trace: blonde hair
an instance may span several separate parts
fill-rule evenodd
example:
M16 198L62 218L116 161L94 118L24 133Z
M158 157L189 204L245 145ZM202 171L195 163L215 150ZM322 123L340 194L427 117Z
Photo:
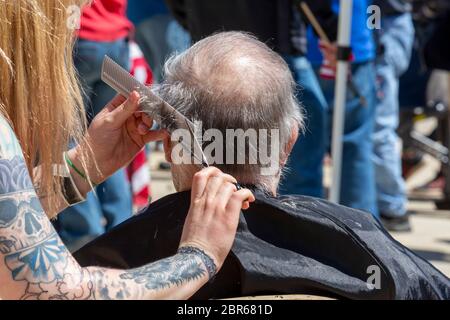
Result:
M72 52L75 34L68 24L70 6L82 7L87 1L79 0L0 0L0 115L4 116L11 125L21 145L31 177L35 167L40 166L39 196L41 195L41 201L45 201L45 195L61 194L61 181L53 177L52 164L62 164L62 155L69 145L69 141L77 142L82 138L86 125L82 99L72 60ZM45 208L50 208L52 204L43 204Z

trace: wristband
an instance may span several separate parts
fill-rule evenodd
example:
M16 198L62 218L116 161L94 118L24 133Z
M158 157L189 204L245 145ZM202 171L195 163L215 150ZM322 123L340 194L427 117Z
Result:
M53 165L53 176L61 180L62 189L63 195L68 205L72 206L85 201L87 199L82 196L71 176L68 168L66 163L66 165Z
M69 206L73 206L83 202L87 200L83 197L76 187L72 181L73 180L69 177L61 177L62 181L63 190L63 195Z
M72 168L78 175L91 185L91 187L95 187L94 188L98 186L97 184L91 181L89 181L85 173L84 173L79 169L75 166L75 165L70 159L66 151L65 153L64 151L63 156L66 164Z
M66 152L63 153L66 163L75 171L75 172L85 180L87 180L87 178L85 174L75 166L68 156Z
M217 272L217 268L216 265L211 257L202 250L198 248L191 246L186 246L178 249L178 253L181 254L193 254L197 256L201 259L205 266L207 270L209 278L210 282L215 276Z

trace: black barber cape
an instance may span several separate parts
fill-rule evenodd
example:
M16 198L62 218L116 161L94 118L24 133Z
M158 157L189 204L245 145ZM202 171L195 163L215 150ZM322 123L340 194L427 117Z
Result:
M450 280L429 264L392 238L370 214L313 198L300 196L269 197L260 192L255 192L257 201L241 216L235 243L223 267L214 280L205 286L192 299L207 299L269 294L319 294L332 297L355 299L450 299ZM190 201L190 192L170 195L152 204L139 215L130 219L87 245L74 254L81 266L98 266L125 269L133 268L168 257L176 253Z

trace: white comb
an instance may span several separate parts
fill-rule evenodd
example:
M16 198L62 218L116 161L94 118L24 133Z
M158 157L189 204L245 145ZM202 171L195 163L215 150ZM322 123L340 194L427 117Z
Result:
M208 167L209 165L205 155L195 134L195 124L177 110L155 94L151 89L140 82L135 78L126 70L119 65L109 57L105 56L102 67L101 79L107 84L120 94L128 98L132 91L137 91L141 97L140 105L142 110L150 116L156 122L170 133L178 129L185 129L189 131L194 140L193 151L191 145L181 141L180 142L183 146L193 157L199 161L202 166Z

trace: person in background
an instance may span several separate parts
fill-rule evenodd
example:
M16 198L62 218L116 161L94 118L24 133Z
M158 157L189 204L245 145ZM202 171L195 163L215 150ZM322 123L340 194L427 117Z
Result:
M135 40L141 49L153 72L155 82L158 83L162 80L162 67L167 57L174 52L181 52L187 49L190 45L190 39L189 35L177 22L170 14L164 0L129 0L127 13L128 17L136 27L135 36Z
M353 61L351 67L351 76L349 80L353 85L353 90L348 90L345 112L345 124L343 141L342 177L341 186L340 203L350 207L367 211L378 217L373 157L373 145L372 138L374 127L375 95L375 71L374 62L376 53L372 30L368 28L366 23L368 16L366 12L371 2L367 0L353 1L353 14L351 32L351 44L353 55ZM328 44L321 42L319 51L319 44L317 38L310 28L308 40L308 57L318 73L323 60L323 54L328 60L336 58L336 48L334 44ZM325 151L330 147L331 119L332 107L325 114L327 126L327 137L325 146L318 146L323 141L318 141L314 148L319 148L323 153L316 155L316 161L322 161L325 155ZM320 83L329 106L334 106L334 96L335 80L321 78ZM339 13L339 0L333 0L333 11ZM316 174L317 186L322 175ZM313 136L320 133L310 131Z
M305 122L306 128L301 138L297 140L288 163L289 174L285 175L280 188L280 194L298 194L316 197L324 197L323 178L323 159L326 151L327 125L325 114L329 107L311 64L306 56L307 50L307 19L299 8L299 1L294 1L294 22L291 28L294 44L302 54L298 55L288 55L284 56L290 67L296 81L300 88L299 97L305 110L306 118ZM337 16L332 10L331 1L321 1L319 5L307 1L303 1L307 4L325 31L329 39L336 40L337 34Z
M84 100L88 121L89 123L115 95L115 91L101 80L101 68L104 56L107 55L126 69L130 69L130 59L128 38L133 26L126 16L127 0L98 0L93 2L82 11L81 22L77 41L74 50L74 60L85 95ZM71 251L75 250L128 218L132 215L132 198L129 183L124 169L117 172L96 188L96 193L88 194L86 202L69 208L60 214L55 226L61 238Z
M404 180L402 176L400 147L399 146L399 138L396 132L399 122L399 78L408 69L414 40L414 28L411 13L411 5L405 1L401 0L377 1L373 2L380 7L382 15L380 30L375 30L378 49L375 66L377 79L377 86L375 114L375 127L373 135L374 152L373 157L375 168L377 202L382 222L389 231L410 231L411 229L407 212L407 200Z
M180 26L170 13L164 1L165 0L129 0L127 13L128 17L135 26L135 40L142 51L146 60L149 64L152 70L154 79L154 83L159 83L162 78L162 73L163 65L167 57L174 52L182 52L188 48L191 42L189 34ZM159 162L159 170L170 170L170 164L165 161ZM156 149L162 149L162 144L158 142L154 144ZM147 146L146 151L148 156L152 147Z
M322 161L325 150L325 119L324 115L327 108L327 103L311 65L306 57L307 46L306 41L307 19L300 13L299 1L283 0L274 1L270 0L218 0L214 1L202 0L166 0L168 5L177 20L184 27L189 31L194 42L218 31L238 30L252 33L260 40L266 43L285 59L300 89L297 94L297 98L302 102L306 116L306 129L303 136L296 143L287 167L288 173L281 185L279 192L283 194L301 194L319 197L323 197L322 176ZM337 29L337 17L332 10L330 1L311 1L306 2L331 39L336 39Z
M444 70L450 70L450 46L447 40L450 27L450 2L446 0L417 0L412 3L412 14L415 31L415 40L409 69L401 76L399 94L401 107L411 109L426 106L431 102L445 102L448 98L436 94L442 90L434 91L438 88L445 88L441 91L448 91L446 88L447 84L439 79L436 86L432 85L431 79L437 79L441 77ZM407 180L424 165L423 159L424 153L413 146L403 145L403 154L402 163L403 177ZM413 189L412 192L425 193L438 193L440 198L442 192L444 199L438 203L440 207L447 202L449 191L447 187L445 171L442 167L430 181ZM429 136L433 141L439 139L440 132L437 127ZM428 87L433 88L433 90L424 89ZM441 74L436 78L434 75Z

